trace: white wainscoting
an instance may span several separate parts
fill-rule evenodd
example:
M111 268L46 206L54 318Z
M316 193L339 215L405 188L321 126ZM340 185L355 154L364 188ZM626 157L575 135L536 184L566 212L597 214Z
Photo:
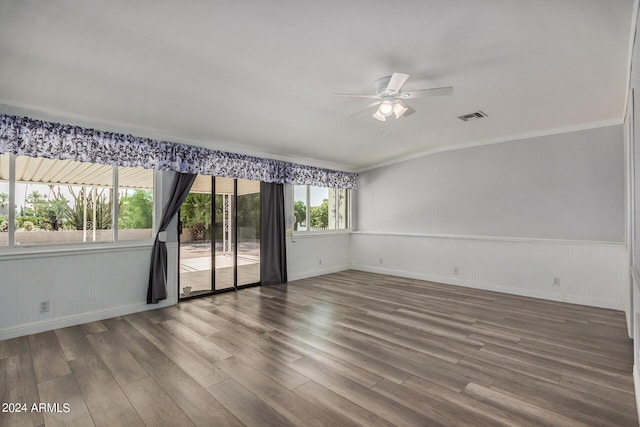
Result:
M151 249L151 244L135 246L48 251L44 252L22 252L18 254L4 255L0 259L0 340L93 321L174 304L177 302L177 243L168 243L168 298L159 304L147 305L146 300ZM47 299L50 305L48 313L39 313L39 303Z
M628 251L623 243L590 242L460 236L440 236L400 233L353 232L351 236L351 261L353 269L381 273L540 298L620 310L627 310L629 303L629 282ZM554 278L559 278L559 285L553 285ZM457 266L458 273L453 272Z
M288 280L291 281L350 269L350 234L346 232L337 232L335 233L317 233L301 234L291 237L287 237L287 256Z
M622 310L628 306L628 266L627 249L623 244L522 239L505 239L356 232L298 235L287 239L287 250L289 281L345 270L350 268L523 295ZM168 243L168 299L157 305L146 305L146 296L151 245L24 253L0 257L0 340L175 304L177 300L177 243ZM40 300L50 300L49 313L38 313ZM560 277L560 286L553 286L553 277ZM458 267L458 275L454 274L453 267Z

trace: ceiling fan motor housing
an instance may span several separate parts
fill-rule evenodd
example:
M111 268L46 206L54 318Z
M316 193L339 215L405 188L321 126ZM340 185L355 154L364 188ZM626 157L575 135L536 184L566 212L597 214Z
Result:
M391 76L386 76L388 77L383 77L375 81L374 84L376 90L376 94L381 97L385 95L392 95L391 91L387 91L387 87L391 79Z

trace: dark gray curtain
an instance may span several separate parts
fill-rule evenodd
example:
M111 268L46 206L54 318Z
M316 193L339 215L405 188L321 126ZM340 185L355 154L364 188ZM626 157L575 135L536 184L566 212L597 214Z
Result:
M159 240L159 233L165 231L171 221L177 213L180 207L187 196L192 185L197 175L195 174L177 173L169 202L164 208L159 228L153 245L150 270L149 283L147 297L147 304L157 303L161 300L166 299L167 295L166 283L167 281L167 251L165 242Z
M287 283L286 249L285 242L286 237L285 222L284 197L284 184L269 183L261 182L261 233L260 237L261 263L261 284L265 285L270 284L274 284Z

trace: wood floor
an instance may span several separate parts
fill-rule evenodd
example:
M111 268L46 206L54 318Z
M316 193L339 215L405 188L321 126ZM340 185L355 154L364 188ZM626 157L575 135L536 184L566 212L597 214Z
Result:
M627 338L623 313L361 272L349 271L268 287L254 288L181 303L175 306L0 342L0 403L27 403L29 412L15 414L0 413L0 426L30 425L169 426L346 426L350 425L417 426L543 426L564 425L638 426L632 380L632 342ZM30 412L33 402L60 403L59 411Z

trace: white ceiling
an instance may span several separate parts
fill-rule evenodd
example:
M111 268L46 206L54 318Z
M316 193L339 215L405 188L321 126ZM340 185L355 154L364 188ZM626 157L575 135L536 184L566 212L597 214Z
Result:
M634 0L494 0L336 1L76 0L0 0L0 113L19 114L214 148L349 170L360 170L420 153L473 144L622 122L628 81ZM396 71L412 75L404 90L454 85L454 95L410 100L417 113L397 121L378 123L369 113L348 117L368 104L368 99L334 99L331 94L343 92L373 92L373 81ZM456 116L482 109L489 118L463 123Z

